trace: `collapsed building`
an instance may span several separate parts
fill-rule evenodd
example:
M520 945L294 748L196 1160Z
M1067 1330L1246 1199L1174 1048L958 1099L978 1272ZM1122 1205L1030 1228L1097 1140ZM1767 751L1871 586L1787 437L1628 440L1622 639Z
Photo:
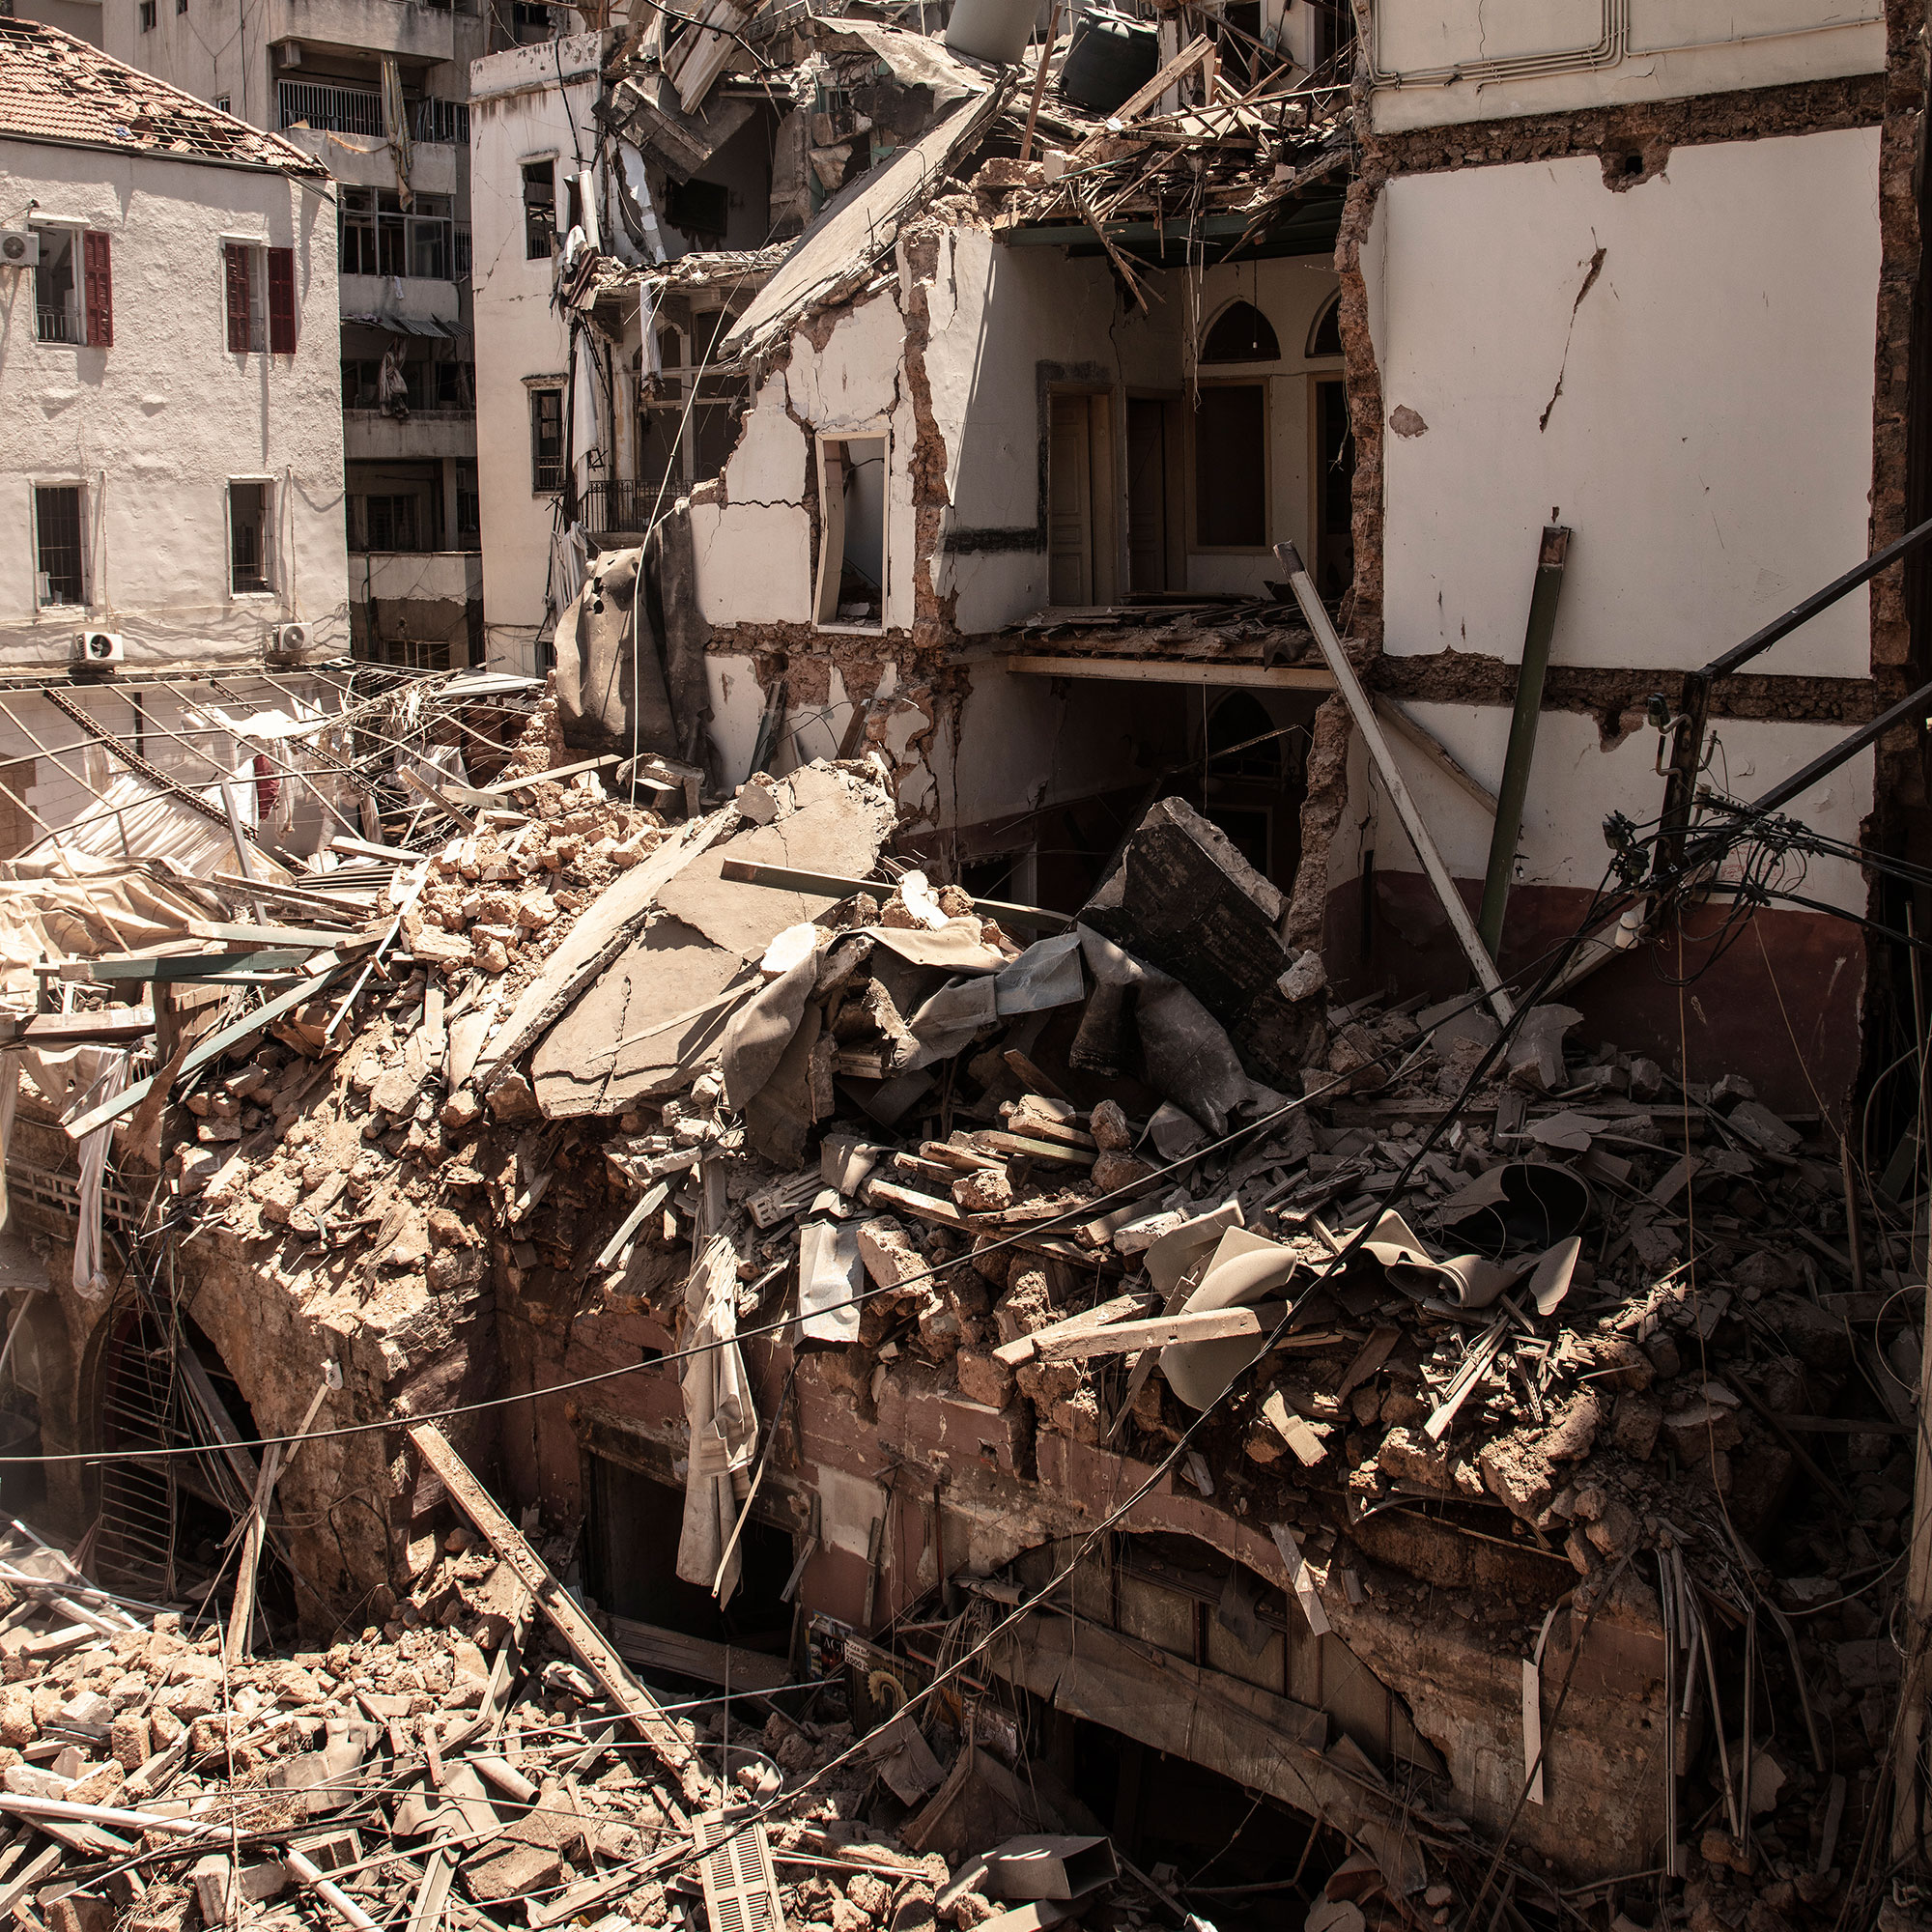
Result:
M481 476L490 649L535 678L499 678L522 732L391 714L362 832L322 877L171 873L139 953L111 932L46 925L64 985L153 984L151 1072L117 1094L61 1057L114 1037L98 992L21 1018L13 1149L51 1175L94 1146L96 1189L14 1203L44 1252L18 1264L11 1376L48 1513L109 1590L291 1636L370 1626L363 1648L290 1692L288 1735L443 1695L418 1627L444 1621L513 1668L503 1568L532 1589L582 1670L556 1751L631 1720L674 1787L682 1765L639 1682L716 1686L724 1776L738 1697L768 1701L773 1782L738 1780L763 1822L940 1862L918 1908L975 1923L955 1878L1015 1832L1110 1838L1119 1891L1067 1887L1062 1915L1396 1922L1796 1925L1909 1907L1887 1884L1919 1848L1921 1211L1912 996L1922 719L1917 387L1918 21L1769 4L1719 42L1609 8L1601 41L1556 50L1385 2L1336 50L1302 3L1128 25L1135 84L1081 100L1074 28L996 64L878 8L824 17L716 2L481 60L472 73L479 415L496 462ZM580 1855L612 1884L701 1844L617 1800L629 1831ZM388 1783L440 1782L448 1726L355 1747ZM845 1881L774 1910L846 1932L900 1907ZM77 1740L52 1708L21 1747L35 1770ZM553 1844L524 1877L581 1910ZM459 1889L468 1923L522 1891Z

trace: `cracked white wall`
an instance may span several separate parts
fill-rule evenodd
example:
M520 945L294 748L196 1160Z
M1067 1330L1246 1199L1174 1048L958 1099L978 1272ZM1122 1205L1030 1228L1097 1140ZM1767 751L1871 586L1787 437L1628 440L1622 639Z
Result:
M1368 24L1371 62L1386 80L1372 96L1373 126L1378 133L1641 100L1651 100L1884 71L1886 43L1885 13L1878 0L1846 5L1831 0L1735 0L1722 7L1701 7L1679 0L1567 0L1565 5L1499 5L1484 0L1376 0Z
M546 252L531 260L526 249L522 170L525 164L547 160L552 166L559 220L567 205L562 177L593 155L600 34L589 33L491 55L470 64L472 246L481 545L487 558L484 580L486 661L493 668L527 672L536 668L534 641L543 618L556 494L535 488L530 412L531 379L549 378L562 387L570 356L564 313L552 307L554 258ZM587 352L579 360L573 441L577 457L601 440L598 386Z

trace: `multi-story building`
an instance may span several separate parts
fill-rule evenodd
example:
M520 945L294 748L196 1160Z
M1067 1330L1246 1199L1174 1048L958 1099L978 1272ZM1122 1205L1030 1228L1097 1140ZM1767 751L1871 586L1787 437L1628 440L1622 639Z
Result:
M240 18L212 33L193 0L24 0L21 10L72 25L80 14L99 15L99 42L110 52L283 139L319 160L332 177L340 257L340 359L350 603L356 655L427 668L479 661L482 603L469 278L468 64L497 39L550 33L550 9L514 3L498 30L475 1L242 0Z
M341 415L336 401L336 238L326 170L310 156L43 24L0 17L0 853L71 822L127 762L125 750L198 787L234 767L182 722L220 683L239 691L272 668L284 689L264 703L301 702L314 684L291 666L347 652ZM87 681L68 686L77 653Z

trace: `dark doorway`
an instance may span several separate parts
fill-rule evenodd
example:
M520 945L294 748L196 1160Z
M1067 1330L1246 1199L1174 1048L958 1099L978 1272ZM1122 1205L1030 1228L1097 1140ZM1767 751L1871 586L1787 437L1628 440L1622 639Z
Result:
M1157 398L1130 397L1127 402L1128 522L1130 591L1158 592L1168 589L1168 473L1167 420L1169 405Z
M1352 488L1354 469L1354 444L1343 380L1319 380L1315 383L1317 472L1315 494L1317 588L1326 604L1335 605L1351 590L1353 578Z
M790 1535L754 1520L747 1523L738 1545L743 1561L742 1581L723 1611L706 1588L678 1578L675 1566L684 1510L682 1492L603 1457L591 1457L586 1582L601 1606L614 1615L713 1641L732 1643L776 1654L787 1648L793 1613L781 1596L794 1563Z

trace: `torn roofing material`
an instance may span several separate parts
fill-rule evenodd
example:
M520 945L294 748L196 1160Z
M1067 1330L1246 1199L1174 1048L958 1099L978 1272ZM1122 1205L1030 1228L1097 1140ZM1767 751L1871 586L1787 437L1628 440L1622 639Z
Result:
M110 56L72 35L34 20L0 17L0 137L103 149L326 178L327 169L298 149Z
M834 204L796 244L723 342L725 355L756 354L774 343L813 305L849 297L895 242L904 218L929 196L956 156L978 137L1005 98L1003 88L963 102L921 139L862 179L846 201Z

